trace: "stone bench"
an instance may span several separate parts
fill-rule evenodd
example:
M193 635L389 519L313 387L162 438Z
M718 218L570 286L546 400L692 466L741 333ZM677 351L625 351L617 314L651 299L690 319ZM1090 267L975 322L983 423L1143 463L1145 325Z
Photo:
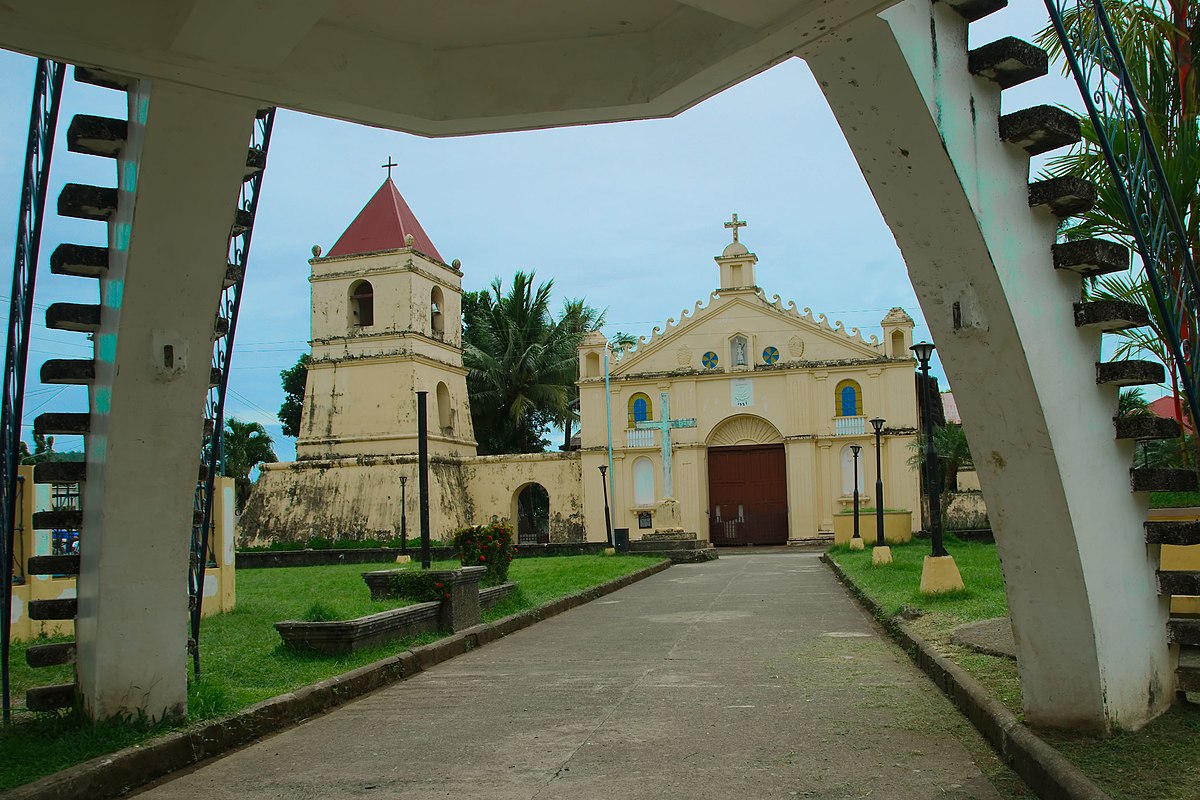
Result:
M325 622L284 621L274 624L286 645L328 654L346 654L421 633L436 631L455 632L481 623L480 611L501 601L515 590L517 584L510 582L480 591L479 580L486 569L482 567L468 567L458 570L418 572L449 585L451 598L443 600L419 603L350 620ZM389 576L401 572L411 574L415 570L385 570L363 574L375 600L394 597Z

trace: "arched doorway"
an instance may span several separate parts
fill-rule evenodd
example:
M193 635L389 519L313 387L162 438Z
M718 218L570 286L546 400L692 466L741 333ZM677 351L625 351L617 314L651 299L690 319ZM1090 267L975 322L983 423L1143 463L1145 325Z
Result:
M549 496L547 491L541 484L531 483L522 487L515 495L515 514L518 545L527 544L549 544Z
M709 505L709 539L714 546L765 545L785 544L789 541L786 466L782 435L770 422L752 415L739 415L725 420L716 427L708 439Z

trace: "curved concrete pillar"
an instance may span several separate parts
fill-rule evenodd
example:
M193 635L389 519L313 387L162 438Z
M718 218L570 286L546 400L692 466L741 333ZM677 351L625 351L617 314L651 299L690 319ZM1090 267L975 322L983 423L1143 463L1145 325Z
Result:
M1054 269L1050 255L1057 221L1050 213L1028 207L1028 154L998 140L999 87L967 71L967 23L945 4L909 0L877 17L837 30L804 53L828 99L900 249L954 391L979 472L1001 559L1018 651L1026 718L1035 725L1104 731L1116 726L1136 728L1166 708L1173 692L1165 630L1166 608L1154 589L1155 556L1142 539L1145 499L1130 493L1131 444L1113 440L1117 390L1095 384L1100 334L1076 329L1071 305L1080 298L1080 278Z

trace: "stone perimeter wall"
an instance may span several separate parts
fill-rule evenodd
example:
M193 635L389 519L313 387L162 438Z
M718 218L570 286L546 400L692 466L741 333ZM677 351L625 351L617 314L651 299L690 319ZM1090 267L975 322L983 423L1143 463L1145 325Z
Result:
M310 538L387 539L401 535L401 476L408 477L403 494L409 539L419 538L419 494L416 455L307 460L265 465L238 525L238 547L261 546L275 542L304 541ZM530 483L542 484L550 496L550 540L556 543L587 541L583 520L579 456L577 452L508 455L466 458L430 457L430 528L433 539L445 539L455 528L497 520L515 525L516 497ZM590 538L603 539L603 530Z

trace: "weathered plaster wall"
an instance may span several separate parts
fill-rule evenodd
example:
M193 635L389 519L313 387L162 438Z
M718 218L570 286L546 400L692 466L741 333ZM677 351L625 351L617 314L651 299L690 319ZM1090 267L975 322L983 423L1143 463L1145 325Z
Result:
M266 465L237 527L240 546L260 545L278 541L302 541L312 537L362 539L399 537L401 529L401 499L403 494L409 539L419 537L419 494L416 455L318 460ZM430 457L430 528L433 539L446 539L456 528L495 520L515 520L515 499L521 488L538 482L549 492L551 542L586 541L581 510L580 461L577 452L459 458ZM400 476L408 477L402 494ZM599 539L603 538L603 524L599 525Z

